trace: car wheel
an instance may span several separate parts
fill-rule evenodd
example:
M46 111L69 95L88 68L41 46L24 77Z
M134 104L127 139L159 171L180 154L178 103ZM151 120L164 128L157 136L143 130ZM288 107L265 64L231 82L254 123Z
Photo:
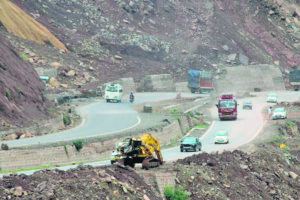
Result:
M183 149L180 149L180 152L183 152Z
M194 146L194 152L198 151L197 150L196 146L195 148Z

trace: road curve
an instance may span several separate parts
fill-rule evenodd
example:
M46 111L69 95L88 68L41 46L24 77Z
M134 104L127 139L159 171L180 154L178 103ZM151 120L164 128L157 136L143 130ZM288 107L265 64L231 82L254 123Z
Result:
M107 103L103 100L92 103L85 106L81 107L79 111L81 115L84 119L84 122L79 126L72 129L67 130L53 134L42 136L30 138L18 139L20 140L6 141L10 148L17 147L50 143L55 143L63 141L68 141L90 137L100 136L117 132L136 126L140 121L138 117L138 113L131 108L131 104L125 96L122 100L122 103ZM170 99L174 99L178 93L136 93L135 96L135 101L133 104L140 104L148 102L158 101ZM183 97L191 97L204 96L197 94L188 94L182 94Z
M262 112L263 108L272 104L266 103L266 99L267 93L256 93L257 97L246 98L253 101L253 110L242 110L242 103L243 99L238 99L239 106L238 109L238 119L235 121L219 121L217 114L217 109L214 107L211 108L211 112L213 117L213 122L210 128L206 132L200 139L203 145L202 148L202 152L206 152L210 153L213 152L227 150L232 150L244 144L251 142L261 131L264 125L266 118ZM195 152L185 152L180 152L179 146L172 148L163 150L162 154L165 161L172 161L190 156L195 154ZM229 144L219 145L214 144L214 136L216 131L226 129L229 133L230 140ZM300 96L300 92L276 92L279 97L279 101L294 101L299 100ZM108 161L99 162L87 163L87 165L95 166L104 165L108 165L111 163ZM65 170L77 167L77 165L59 167L56 169ZM30 170L32 171L20 172L28 175L33 173L38 170ZM200 152L196 152L197 153L202 153ZM0 177L2 177L1 173Z

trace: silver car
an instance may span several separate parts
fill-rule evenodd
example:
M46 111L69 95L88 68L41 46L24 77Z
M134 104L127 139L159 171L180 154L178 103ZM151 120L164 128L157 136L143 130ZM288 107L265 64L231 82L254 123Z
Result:
M267 102L276 103L278 102L278 98L276 94L272 93L270 93L269 95L268 93Z
M280 119L286 119L287 117L286 111L285 108L281 108L283 107L274 109L272 117L273 120Z
M221 130L223 131L219 131L216 133L215 140L215 144L228 144L229 142L228 132L225 130Z

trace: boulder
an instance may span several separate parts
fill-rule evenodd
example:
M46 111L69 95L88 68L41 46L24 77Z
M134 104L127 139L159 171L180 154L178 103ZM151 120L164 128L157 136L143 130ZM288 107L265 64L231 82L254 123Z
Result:
M124 59L120 56L116 55L113 57L117 60L121 60Z
M67 75L65 76L71 77L75 76L76 73L75 70L71 70L65 74Z
M54 77L51 77L49 81L49 84L54 87L58 87L60 84L58 80Z
M244 65L248 65L249 63L249 58L243 54L239 54L239 59L240 63Z
M54 62L50 64L52 67L58 68L62 66L61 64L57 62Z
M18 138L18 135L16 134L11 134L6 136L5 135L4 140L14 140Z
M237 54L235 53L236 54L231 54L228 56L228 60L231 61L232 61L236 60Z

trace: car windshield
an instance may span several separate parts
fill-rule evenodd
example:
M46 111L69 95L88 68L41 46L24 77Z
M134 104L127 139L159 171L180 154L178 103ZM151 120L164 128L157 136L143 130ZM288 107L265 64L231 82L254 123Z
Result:
M235 104L236 106L235 101L229 100L227 101L220 101L220 107L223 108L235 108Z
M276 112L285 112L284 108L277 108L273 111Z
M183 142L186 142L184 143L189 142L195 142L196 140L196 138L184 138Z
M268 97L276 97L278 95L274 94L269 94Z
M227 136L227 132L223 131L221 132L217 132L216 136Z
M111 92L117 92L117 90L118 92L117 87L111 86L107 86L106 89L106 91Z

